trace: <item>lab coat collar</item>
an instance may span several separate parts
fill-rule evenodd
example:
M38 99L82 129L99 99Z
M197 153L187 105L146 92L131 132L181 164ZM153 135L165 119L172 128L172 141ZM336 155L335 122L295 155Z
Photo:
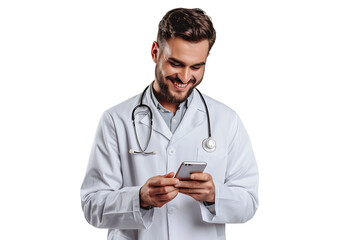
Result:
M170 141L174 143L183 137L188 134L201 124L206 118L206 112L205 107L198 93L195 89L193 92L193 98L180 124L173 135L158 111L151 98L150 85L144 97L143 103L148 105L151 108L153 116L153 130L163 135ZM150 127L149 124L150 120L148 114L139 122L146 125Z
M196 128L198 127L206 121L206 112L205 107L202 101L198 92L194 89L193 94L193 98L184 116L175 132L171 141L172 144L176 142L182 138L186 135L192 132ZM207 128L207 125L203 127Z

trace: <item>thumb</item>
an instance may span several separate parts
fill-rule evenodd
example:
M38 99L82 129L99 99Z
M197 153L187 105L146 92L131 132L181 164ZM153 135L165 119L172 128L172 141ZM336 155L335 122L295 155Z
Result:
M171 172L165 175L162 176L166 178L170 178L174 177L174 172Z

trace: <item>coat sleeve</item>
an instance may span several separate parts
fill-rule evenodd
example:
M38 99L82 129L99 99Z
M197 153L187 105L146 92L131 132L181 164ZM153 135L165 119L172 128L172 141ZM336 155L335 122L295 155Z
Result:
M214 181L215 187L215 202L214 206L207 207L200 203L200 205L203 221L211 223L243 223L251 219L254 215L258 206L258 169L249 138L247 133L238 116L236 115L234 123L231 129L232 137L229 141L228 153L227 156L228 162L224 182Z
M142 229L149 228L152 222L154 210L140 211L139 192L141 186L127 187L123 187L123 181L121 169L121 162L116 131L112 116L106 111L102 117L98 126L93 146L91 152L85 177L81 189L81 201L82 207L86 220L92 225L99 228L120 229Z

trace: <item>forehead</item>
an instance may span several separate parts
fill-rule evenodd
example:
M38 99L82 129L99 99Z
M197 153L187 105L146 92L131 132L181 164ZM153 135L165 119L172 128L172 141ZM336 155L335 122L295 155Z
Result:
M205 62L208 55L209 47L209 41L206 39L196 43L187 41L181 38L171 38L164 42L162 49L162 56L166 59L170 58L174 58L188 64L195 64L201 62Z

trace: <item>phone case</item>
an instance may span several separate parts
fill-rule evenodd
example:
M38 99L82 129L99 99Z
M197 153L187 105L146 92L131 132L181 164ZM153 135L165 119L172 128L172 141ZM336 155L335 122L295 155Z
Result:
M203 172L206 167L207 163L205 162L194 162L186 161L181 164L175 176L175 178L177 178L181 180L189 180L190 178L190 174L192 173L199 172Z

